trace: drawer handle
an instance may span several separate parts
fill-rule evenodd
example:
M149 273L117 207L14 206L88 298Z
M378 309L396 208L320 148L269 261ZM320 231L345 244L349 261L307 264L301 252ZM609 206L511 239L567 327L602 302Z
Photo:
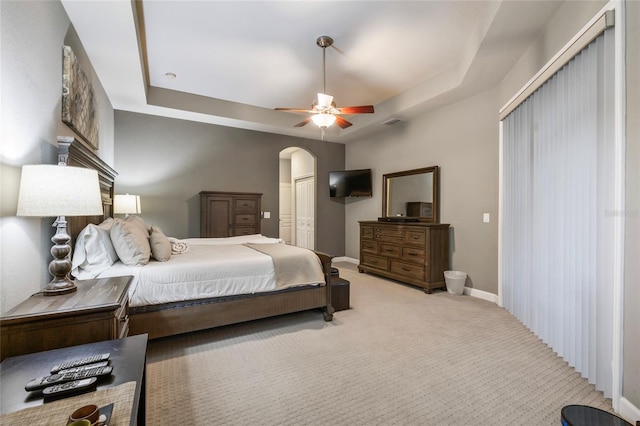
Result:
M413 236L413 239L416 240L420 238L421 237L415 236Z
M386 252L392 252L395 250L391 249L385 249Z
M417 256L417 253L409 252L408 255L413 256Z
M120 322L124 322L123 323L128 321L129 319L128 315L123 316L125 317L120 318Z
M242 218L243 222L244 221L250 220L249 219L245 217L246 218Z
M412 271L411 270L411 269L406 267L403 267L402 270L406 272Z

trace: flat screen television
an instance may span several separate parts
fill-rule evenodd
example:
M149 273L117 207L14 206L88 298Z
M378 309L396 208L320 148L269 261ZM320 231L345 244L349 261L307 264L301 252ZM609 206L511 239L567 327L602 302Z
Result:
M363 169L359 170L333 171L329 173L329 181L330 197L334 198L343 197L372 197L372 188L371 169Z

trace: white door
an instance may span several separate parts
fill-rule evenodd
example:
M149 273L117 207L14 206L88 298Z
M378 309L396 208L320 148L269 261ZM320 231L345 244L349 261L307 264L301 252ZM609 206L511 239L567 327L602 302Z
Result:
M314 249L314 233L315 219L314 215L315 185L315 181L314 176L295 180L295 204L296 226L296 238L295 245L302 248Z
M280 183L279 202L279 237L284 240L286 244L291 244L292 230L292 202L291 183Z

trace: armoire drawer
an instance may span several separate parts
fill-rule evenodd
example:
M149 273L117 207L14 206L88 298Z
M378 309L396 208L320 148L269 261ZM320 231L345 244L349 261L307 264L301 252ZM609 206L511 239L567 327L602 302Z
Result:
M257 201L254 199L236 198L234 202L235 211L248 211L252 212L256 210L257 206Z
M233 229L233 236L241 236L258 234L260 233L256 227L255 226L251 226L247 227L238 226Z
M235 224L236 226L255 225L256 223L256 218L255 214L236 214L235 217Z

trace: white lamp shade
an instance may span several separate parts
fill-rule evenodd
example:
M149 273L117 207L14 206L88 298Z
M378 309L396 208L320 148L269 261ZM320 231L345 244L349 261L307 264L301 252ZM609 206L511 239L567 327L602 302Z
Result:
M140 197L136 195L124 194L117 194L114 198L114 214L140 214L141 212Z
M318 127L322 128L326 128L330 126L335 122L336 118L334 115L330 114L316 114L312 116L313 123L314 122Z
M59 165L24 165L22 171L17 211L17 216L51 217L64 216L84 216L103 215L102 201L97 171L90 169Z

